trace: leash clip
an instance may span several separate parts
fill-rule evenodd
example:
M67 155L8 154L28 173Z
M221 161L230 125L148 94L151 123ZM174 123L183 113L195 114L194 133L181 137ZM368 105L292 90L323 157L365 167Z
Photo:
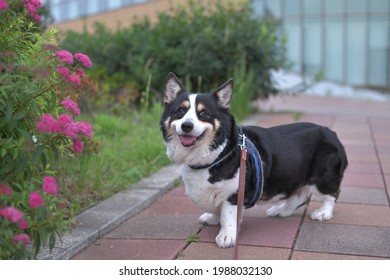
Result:
M241 150L245 150L244 149L246 150L246 140L247 138L245 134L244 133L241 135L240 136L242 139L242 144L239 145Z

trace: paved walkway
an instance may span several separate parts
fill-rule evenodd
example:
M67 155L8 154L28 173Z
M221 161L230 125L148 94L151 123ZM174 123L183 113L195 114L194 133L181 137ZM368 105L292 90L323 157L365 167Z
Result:
M348 99L299 96L295 97L278 96L258 105L269 113L255 116L247 122L265 127L299 121L308 121L328 126L337 132L346 149L350 164L346 171L342 184L341 194L334 210L334 218L327 222L312 222L308 214L320 204L314 198L307 206L300 209L290 218L267 218L264 212L271 204L263 203L245 212L241 228L239 254L239 259L390 259L390 210L389 206L390 180L390 104ZM71 258L79 259L231 259L232 249L219 249L214 241L219 228L215 226L203 226L198 223L198 216L203 213L187 198L181 185L171 186L164 188L170 190L156 200L152 199L150 205L118 226L104 232L100 231L100 238Z

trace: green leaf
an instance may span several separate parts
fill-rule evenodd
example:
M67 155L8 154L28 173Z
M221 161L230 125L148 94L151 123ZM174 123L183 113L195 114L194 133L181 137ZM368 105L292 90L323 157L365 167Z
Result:
M30 133L24 129L20 128L17 128L17 129L22 136L27 140L31 142L32 142L32 137Z
M11 100L10 99L8 103L7 101L7 105L5 113L5 119L8 123L10 121L13 113L13 105Z
M40 145L36 146L36 148L32 158L32 163L37 163L38 161L38 160L42 159L42 154L44 147L43 145Z
M54 233L52 233L51 235L50 233L49 242L49 248L51 252L54 248L56 241L56 237Z

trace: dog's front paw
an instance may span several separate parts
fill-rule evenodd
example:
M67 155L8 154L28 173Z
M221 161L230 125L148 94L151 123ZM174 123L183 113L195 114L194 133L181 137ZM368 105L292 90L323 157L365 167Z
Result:
M223 231L219 231L221 232L217 235L216 240L217 245L221 248L229 248L235 246L236 238L236 234Z
M210 225L219 225L220 221L218 216L214 214L208 213L203 213L199 218L199 222L203 224Z
M332 211L328 211L325 209L324 209L321 208L316 210L311 213L311 218L312 220L321 221L329 220L333 218Z

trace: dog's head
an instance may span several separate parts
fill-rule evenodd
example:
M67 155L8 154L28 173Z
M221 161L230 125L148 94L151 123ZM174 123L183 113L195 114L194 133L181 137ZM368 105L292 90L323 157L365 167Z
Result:
M174 74L170 73L167 79L164 97L164 110L160 124L164 139L167 146L167 154L170 159L178 163L182 163L190 165L201 165L210 163L217 158L227 144L228 140L227 137L234 123L233 117L229 114L230 103L232 95L233 85L232 78L208 94L196 93L188 93Z

